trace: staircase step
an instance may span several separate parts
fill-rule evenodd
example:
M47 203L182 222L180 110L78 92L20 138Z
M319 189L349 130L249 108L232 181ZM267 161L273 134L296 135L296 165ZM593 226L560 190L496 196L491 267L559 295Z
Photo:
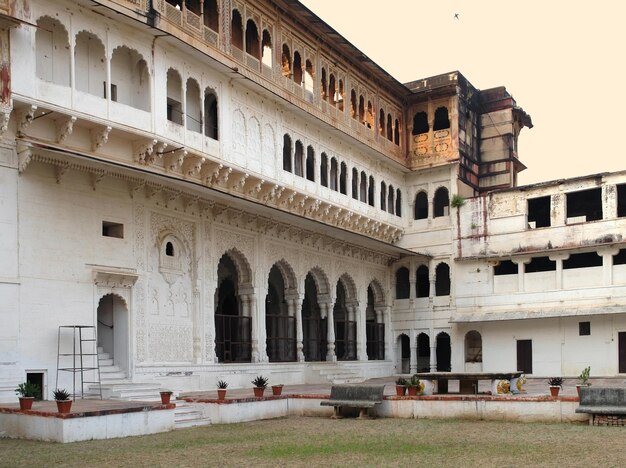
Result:
M99 360L103 360L110 359L111 357L109 353L102 352L98 352L98 356Z
M100 370L101 374L104 373L109 373L120 372L121 370L121 368L119 366L115 365L104 365L106 366L100 365Z
M174 413L175 429L180 429L192 427L204 426L212 424L210 418L203 417L202 411L192 404L185 402L177 402L177 406Z
M106 359L99 357L99 365L101 368L107 366L113 366L113 359L108 358Z

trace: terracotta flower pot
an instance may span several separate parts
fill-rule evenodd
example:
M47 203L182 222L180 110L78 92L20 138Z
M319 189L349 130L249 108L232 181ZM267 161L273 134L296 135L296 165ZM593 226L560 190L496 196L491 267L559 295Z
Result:
M34 397L19 397L20 409L21 410L30 410L34 401Z
M273 386L272 387L272 394L276 396L278 396L282 394L283 385L275 385Z
M406 387L402 385L396 385L396 395L399 396L404 396L406 391Z
M173 395L169 392L160 392L161 402L161 403L165 405L170 403L171 395Z
M225 400L226 391L228 390L224 389L218 389L217 392L218 396L218 400Z
M558 386L550 386L550 392L552 397L558 397L560 389L560 387Z
M70 413L72 404L72 400L56 400L57 408L59 413Z
M410 396L414 396L418 395L419 389L419 388L415 386L411 386L407 388L409 397Z
M577 384L576 387L578 397L580 398L580 391L581 387L587 387L590 385L586 384Z
M253 387L254 395L256 397L263 397L263 396L265 389L266 388L260 387Z

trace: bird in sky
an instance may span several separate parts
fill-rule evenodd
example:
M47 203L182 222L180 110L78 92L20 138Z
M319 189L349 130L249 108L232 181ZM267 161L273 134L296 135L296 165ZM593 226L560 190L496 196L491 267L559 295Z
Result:
M455 13L454 15L454 19L460 20L458 19L460 19L459 17L459 13Z

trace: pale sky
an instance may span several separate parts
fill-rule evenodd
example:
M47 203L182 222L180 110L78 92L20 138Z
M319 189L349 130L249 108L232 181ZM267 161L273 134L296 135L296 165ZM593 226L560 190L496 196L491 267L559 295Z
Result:
M606 1L552 0L428 0L300 0L310 9L399 81L406 82L451 71L458 70L479 90L504 85L520 106L531 115L534 127L522 131L519 141L519 157L529 168L518 176L520 185L547 180L626 169L621 136L621 121L626 119L625 63L626 59L626 2L619 0Z

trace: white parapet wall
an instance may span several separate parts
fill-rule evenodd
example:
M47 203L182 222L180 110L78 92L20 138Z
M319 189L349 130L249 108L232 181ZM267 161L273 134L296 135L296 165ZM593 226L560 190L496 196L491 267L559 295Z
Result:
M0 413L0 437L16 438L64 443L98 439L107 439L123 437L144 435L170 431L174 429L174 409L169 410L145 411L84 417L67 418L39 415L27 415L19 413Z

